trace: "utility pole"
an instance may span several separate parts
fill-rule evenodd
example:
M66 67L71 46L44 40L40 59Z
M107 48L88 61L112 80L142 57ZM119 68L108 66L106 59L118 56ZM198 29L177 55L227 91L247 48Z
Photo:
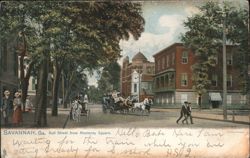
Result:
M227 68L226 51L226 14L224 8L223 11L223 15L222 13L223 19L223 116L224 120L227 120Z
M137 74L139 75L138 84L138 102L140 102L140 72Z

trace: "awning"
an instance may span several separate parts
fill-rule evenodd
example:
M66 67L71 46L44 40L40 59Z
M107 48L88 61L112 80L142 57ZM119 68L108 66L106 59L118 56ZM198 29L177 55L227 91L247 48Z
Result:
M209 93L209 94L211 101L222 101L222 97L221 97L220 93Z

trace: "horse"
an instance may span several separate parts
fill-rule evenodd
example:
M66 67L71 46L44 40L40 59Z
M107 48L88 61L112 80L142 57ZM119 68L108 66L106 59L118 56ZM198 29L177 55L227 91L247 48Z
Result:
M149 99L147 98L145 98L143 102L135 103L134 102L134 106L132 108L133 113L135 110L139 110L143 113L145 110L149 110L147 111L150 112L150 108Z
M76 99L74 102L73 100L72 107L72 117L74 121L80 122L80 118L82 109L82 105L79 103L78 102Z
M130 101L130 97L127 97L127 98L123 100L123 101L120 105L121 109L125 111L124 112L128 113L130 108L132 108L134 104L133 103L131 99Z

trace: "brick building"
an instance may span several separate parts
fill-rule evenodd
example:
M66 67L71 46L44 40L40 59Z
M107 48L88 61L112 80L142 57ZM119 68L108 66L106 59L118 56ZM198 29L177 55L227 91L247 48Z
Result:
M155 95L155 103L159 105L173 107L181 105L183 102L187 100L193 103L193 105L198 105L198 96L196 92L192 89L193 85L192 80L192 71L191 66L196 62L194 54L191 51L184 48L183 44L179 43L175 43L162 50L154 55L155 61L154 91ZM212 84L208 89L207 93L202 96L201 102L203 108L213 107L217 107L221 104L222 98L222 82L223 78L222 73L222 61L222 53L218 55L215 68L210 70L209 78ZM233 46L227 46L227 83L228 87L227 96L227 105L242 104L246 104L246 96L240 94L240 79L238 70L233 66L233 54L234 50Z
M125 57L122 64L121 75L121 93L123 97L134 96L138 98L138 97L140 93L140 100L143 100L143 98L148 97L153 97L152 87L153 85L154 65L154 63L147 60L147 58L140 52L139 52L132 58L132 62L129 61L129 57Z

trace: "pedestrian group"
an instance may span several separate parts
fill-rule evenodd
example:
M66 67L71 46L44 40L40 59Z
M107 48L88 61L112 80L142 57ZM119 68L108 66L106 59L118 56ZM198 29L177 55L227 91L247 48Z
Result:
M184 117L183 121L182 119L182 123L183 125L185 121L187 125L188 123L188 118L190 118L191 125L192 123L193 125L193 121L191 113L192 109L191 107L191 103L187 101L185 101L181 108L180 115L181 116L177 119L176 123L178 124L180 120Z
M23 120L22 114L23 104L21 98L21 92L16 92L14 93L14 97L13 101L10 97L10 92L9 90L5 90L4 93L4 95L2 99L2 102L0 106L1 114L1 119L3 119L4 125L7 126L10 124L9 120L11 117L12 115L12 122L13 126L18 126L22 124ZM29 97L27 97L26 102L27 111L31 112L33 105L29 99Z

